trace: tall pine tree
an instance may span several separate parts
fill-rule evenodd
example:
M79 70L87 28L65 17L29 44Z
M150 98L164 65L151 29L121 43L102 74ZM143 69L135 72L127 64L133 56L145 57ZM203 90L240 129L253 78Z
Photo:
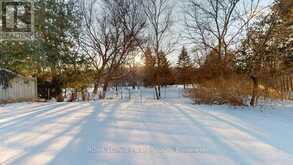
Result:
M160 82L160 84L164 86L171 85L174 83L174 76L172 70L171 65L167 58L165 53L161 51L160 53L159 51L158 61L156 61L161 63L156 67L156 72L158 79Z
M184 85L184 89L186 86L186 84L188 84L192 83L192 73L193 69L191 59L185 47L183 47L180 54L178 58L177 67L177 71L176 75L177 83Z

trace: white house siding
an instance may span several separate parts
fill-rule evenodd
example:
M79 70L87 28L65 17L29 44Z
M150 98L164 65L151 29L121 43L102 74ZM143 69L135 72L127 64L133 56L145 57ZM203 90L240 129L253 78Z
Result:
M37 97L37 83L35 79L26 79L21 77L17 77L10 81L11 85L11 86L4 90L2 86L0 86L0 101L11 100L25 100L32 99Z

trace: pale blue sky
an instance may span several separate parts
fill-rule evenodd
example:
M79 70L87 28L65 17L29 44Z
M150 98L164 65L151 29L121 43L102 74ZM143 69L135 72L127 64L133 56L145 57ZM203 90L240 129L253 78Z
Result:
M186 2L188 2L188 0L171 0L171 1L174 5L174 17L173 15L174 20L173 31L172 33L180 37L177 39L179 40L174 52L175 53L170 54L169 56L169 60L174 64L176 63L178 54L179 54L183 45L190 48L193 45L188 45L181 36L185 35L184 34L185 27L184 26L184 16L183 7ZM260 0L260 8L262 8L270 6L273 4L274 0ZM251 0L244 0L248 2Z

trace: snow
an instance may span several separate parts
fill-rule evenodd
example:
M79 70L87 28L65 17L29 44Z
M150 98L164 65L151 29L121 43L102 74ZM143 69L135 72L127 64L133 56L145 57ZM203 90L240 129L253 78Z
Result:
M12 104L0 107L0 164L66 164L130 165L164 165L225 164L276 164L289 165L293 163L293 104L289 102L262 106L255 109L244 107L237 108L228 106L194 105L188 99L180 97L177 89L169 90L165 93L165 99L158 101L152 100L153 94L151 89L142 89L143 95L138 90L134 92L130 101L126 99L122 100L116 99L92 102L62 103L24 103Z

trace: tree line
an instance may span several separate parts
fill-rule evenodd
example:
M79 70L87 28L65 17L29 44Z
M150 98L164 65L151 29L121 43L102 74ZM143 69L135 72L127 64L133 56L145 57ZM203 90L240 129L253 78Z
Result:
M109 87L125 85L142 85L154 88L156 99L161 99L161 86L176 84L193 84L192 95L195 101L210 103L221 103L232 102L236 104L244 104L243 98L250 97L250 105L255 106L258 98L263 96L268 97L289 98L292 88L293 39L292 41L293 3L289 0L275 0L273 4L264 8L260 0L189 0L181 4L182 23L183 29L180 37L174 36L174 29L178 28L178 24L174 18L179 15L175 12L175 3L169 0L34 0L35 26L35 39L31 41L1 41L0 46L0 67L8 69L24 75L30 75L38 78L38 89L40 97L49 98L61 96L64 88L70 88L80 92L85 91L88 87L93 86L93 93L103 99ZM136 59L141 56L144 62L143 66L136 64ZM170 63L170 59L178 58L176 64ZM183 47L180 53L175 52L177 47Z

